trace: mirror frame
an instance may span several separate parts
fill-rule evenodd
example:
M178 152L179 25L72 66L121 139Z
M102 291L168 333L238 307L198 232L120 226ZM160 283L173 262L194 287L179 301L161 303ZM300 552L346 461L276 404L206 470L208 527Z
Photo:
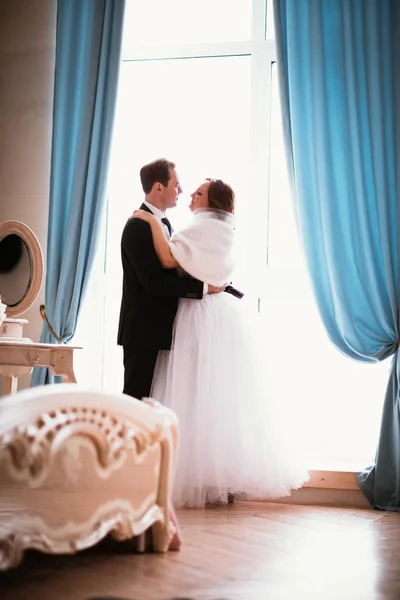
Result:
M6 221L0 224L0 241L9 235L14 234L18 235L26 245L29 255L31 269L29 287L28 291L19 303L11 307L7 306L6 311L6 318L15 318L20 316L30 309L34 303L39 293L42 284L43 276L43 257L41 248L38 239L32 230L26 225L19 221Z

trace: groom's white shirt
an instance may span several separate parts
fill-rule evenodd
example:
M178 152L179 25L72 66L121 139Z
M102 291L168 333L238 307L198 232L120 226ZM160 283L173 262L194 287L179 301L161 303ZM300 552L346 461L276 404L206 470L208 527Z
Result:
M149 209L160 221L164 218L166 218L166 217L165 213L158 208L153 205L145 200L143 202ZM162 226L167 239L168 241L170 238L170 234L167 226L163 223L161 223Z
M149 209L161 222L162 227L164 231L164 233L168 241L170 238L170 234L167 226L162 221L163 218L166 218L166 214L158 208L156 207L147 201L145 199L143 202ZM207 294L208 292L208 284L204 282L203 295Z

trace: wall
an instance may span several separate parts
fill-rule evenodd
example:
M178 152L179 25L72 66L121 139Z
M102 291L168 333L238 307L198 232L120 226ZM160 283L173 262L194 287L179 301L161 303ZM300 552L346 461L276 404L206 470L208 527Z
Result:
M53 87L54 79L56 16L57 0L1 0L0 35L0 222L8 220L18 220L27 224L37 236L46 260L46 248L49 196ZM44 302L44 283L34 306L22 317L30 320L24 331L25 335L36 341L40 338L42 323L38 306ZM19 389L28 386L29 378L21 378Z

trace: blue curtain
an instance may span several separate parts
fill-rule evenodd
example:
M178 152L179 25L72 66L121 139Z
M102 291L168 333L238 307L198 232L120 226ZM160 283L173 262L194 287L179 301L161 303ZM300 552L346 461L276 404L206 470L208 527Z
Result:
M121 57L122 32L125 0L58 0L52 149L45 302L47 315L55 331L63 342L68 342L74 334L82 299L89 277L94 255L105 198L108 162L116 100L118 75ZM35 369L31 386L55 381L47 370ZM45 323L40 337L43 343L55 342Z
M359 474L359 485L372 505L379 508L400 510L399 317L399 198L400 90L399 49L400 3L396 0L274 0L275 33L277 41L278 67L285 137L297 220L318 306L327 332L332 343L349 358L366 362L379 361L393 354L393 362L384 405L379 443L374 465ZM362 427L363 414L358 425Z

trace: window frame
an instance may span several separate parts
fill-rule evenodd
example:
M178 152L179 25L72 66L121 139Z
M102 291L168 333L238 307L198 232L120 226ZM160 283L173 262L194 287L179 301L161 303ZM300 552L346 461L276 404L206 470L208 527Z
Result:
M270 159L270 144L265 141L270 140L271 114L272 69L276 59L275 41L266 37L267 29L267 18L272 18L272 0L253 0L252 31L252 39L244 42L203 43L154 46L137 46L130 44L123 47L122 62L131 62L173 59L215 58L249 56L251 61L251 98L249 172L249 211L256 216L252 225L252 232L248 260L254 264L256 272L262 273L268 263L269 227ZM349 469L348 475L340 483L331 477L329 486L322 484L326 473L337 473L338 466L331 467L323 465L326 471L315 471L317 478L313 475L311 481L304 487L327 487L349 489L357 489L354 467ZM107 234L103 231L103 277L102 296L104 307L104 318L101 327L103 354L101 384L103 388L104 366L106 352L107 278ZM107 230L108 204L104 222Z
M249 211L257 216L252 225L251 243L247 249L249 262L254 265L254 272L262 273L268 262L270 164L270 145L264 141L270 139L272 66L276 59L275 41L267 38L267 30L273 31L273 25L267 28L267 19L273 19L272 0L252 0L252 28L251 39L247 41L212 43L178 44L143 46L124 41L122 52L122 62L155 61L163 60L249 56L251 61L251 91L250 140L249 165ZM260 282L260 298L262 294Z

